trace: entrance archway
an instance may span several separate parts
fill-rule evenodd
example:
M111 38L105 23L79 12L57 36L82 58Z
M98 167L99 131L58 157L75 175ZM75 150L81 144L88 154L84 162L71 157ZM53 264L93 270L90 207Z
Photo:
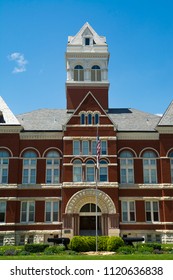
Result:
M69 200L66 206L64 217L64 228L71 228L73 235L79 235L81 230L86 230L87 221L89 221L90 216L90 225L89 230L93 230L95 223L95 210L90 212L86 211L82 212L85 207L88 207L88 204L92 205L96 205L96 189L86 189L79 191L72 196ZM110 196L101 190L97 190L97 206L99 207L98 216L98 223L100 234L104 235L108 235L110 229L117 228L119 225L118 219L119 217L117 213L116 214L116 209L114 203L110 197ZM89 217L87 218L80 218L82 217ZM90 206L93 207L95 206Z

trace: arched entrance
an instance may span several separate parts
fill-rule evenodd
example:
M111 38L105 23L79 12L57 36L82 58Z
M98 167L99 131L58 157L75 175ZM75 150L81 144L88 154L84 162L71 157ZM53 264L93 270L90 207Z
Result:
M95 230L94 229L96 223L95 216L96 194L96 189L85 189L80 191L79 191L72 196L69 200L66 206L65 213L63 214L64 222L64 229L68 229L71 233L71 236L81 234L83 230L84 230L86 235L86 230ZM114 234L114 232L118 232L117 229L119 230L119 216L116 212L116 209L114 203L110 197L110 196L101 190L97 190L98 222L98 226L99 234L104 235ZM91 206L91 209L87 208ZM88 229L87 228L87 222L88 224Z
M97 216L96 213L96 205L92 203L88 203L84 205L83 205L81 209L80 210L79 217L80 221L79 226L80 227L79 232L80 235L89 235L91 236L96 234L96 218L97 220L97 229L98 235L101 235L101 211L99 207L97 205Z

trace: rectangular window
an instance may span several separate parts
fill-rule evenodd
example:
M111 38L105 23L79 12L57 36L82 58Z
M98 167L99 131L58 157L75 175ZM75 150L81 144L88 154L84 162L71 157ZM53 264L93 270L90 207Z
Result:
M146 201L145 204L146 220L146 222L155 222L159 221L159 205L158 201Z
M5 158L1 158L0 161L0 184L7 184L8 182L8 168L9 160Z
M144 159L143 161L144 177L144 183L147 184L153 184L157 183L157 177L156 160L154 159Z
M31 201L25 201L21 202L21 222L27 222L25 223L34 222L35 216L35 202Z
M82 141L82 154L85 155L89 155L89 141Z
M58 212L59 214L59 202L57 201L47 201L45 205L45 221L48 222L58 222L59 219L58 214L59 216Z
M136 217L135 212L135 201L122 201L122 222L135 222L135 218L136 220L135 215Z
M101 155L107 155L107 141L103 140L101 142Z
M23 178L22 180L23 184L35 184L36 182L36 160L34 159L24 159L23 162Z
M73 155L80 155L80 141L78 140L74 140L73 143Z
M6 202L5 201L1 201L0 204L0 223L4 223L5 222L6 210Z
M85 38L85 45L90 45L90 38Z

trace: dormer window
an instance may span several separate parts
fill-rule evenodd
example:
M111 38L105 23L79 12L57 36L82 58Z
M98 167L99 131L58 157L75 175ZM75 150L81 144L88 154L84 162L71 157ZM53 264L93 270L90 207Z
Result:
M5 122L2 111L0 111L0 123L5 123Z
M90 38L85 38L85 44L86 46L90 45Z

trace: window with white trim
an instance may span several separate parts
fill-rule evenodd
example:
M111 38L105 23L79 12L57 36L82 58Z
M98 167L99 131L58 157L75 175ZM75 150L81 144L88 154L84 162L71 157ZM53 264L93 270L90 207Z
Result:
M171 183L173 183L173 152L172 150L169 154L170 162L171 176Z
M93 67L92 65L91 72L91 81L101 81L101 70L99 66L98 65L94 65Z
M145 204L146 221L147 222L158 222L159 220L159 202L157 201L146 201Z
M80 140L74 140L73 143L73 155L80 155Z
M133 156L131 152L127 151L124 151L120 153L120 183L123 184L133 184L134 182L134 167Z
M9 153L7 151L3 150L1 150L0 153L0 184L7 184L8 182L8 176L9 160Z
M4 223L6 218L6 201L0 201L0 223Z
M36 182L36 172L37 160L37 156L35 152L31 151L28 151L24 153L23 158L23 170L22 183L25 184L35 184Z
M95 164L93 160L88 160L86 163L86 181L89 182L94 182L95 180Z
M84 68L80 65L76 65L74 68L74 81L84 81Z
M22 201L21 204L21 222L29 223L30 222L34 222L35 218L35 202L33 201Z
M89 155L89 141L87 140L83 140L82 143L82 155Z
M143 167L144 179L144 183L147 184L156 184L157 182L157 169L156 154L154 152L150 151L145 151L143 155Z
M135 201L123 201L121 202L122 214L122 222L135 222L136 218L135 207Z
M45 206L45 221L48 222L57 222L59 219L59 202L57 201L46 201Z
M74 160L73 165L73 182L82 182L82 164L81 160Z
M60 179L60 156L58 152L56 151L50 151L46 156L46 184L55 184L59 183Z
M100 166L99 171L100 175L99 173L100 177L100 182L107 182L108 180L108 165L107 161L103 160L100 160L100 164L99 162Z

